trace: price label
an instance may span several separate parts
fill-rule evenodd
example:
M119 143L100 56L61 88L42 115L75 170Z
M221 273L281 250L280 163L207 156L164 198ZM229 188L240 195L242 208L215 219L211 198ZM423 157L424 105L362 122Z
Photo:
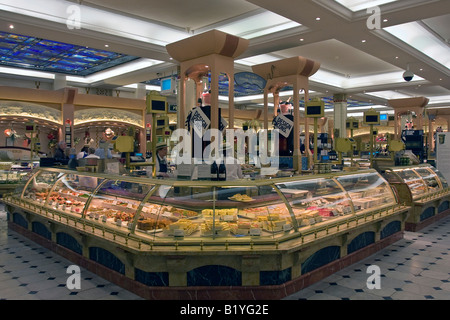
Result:
M283 227L283 231L288 231L292 229L292 228L291 224L287 223L289 224L284 224Z
M168 211L164 211L162 214L162 216L168 217L172 217L172 213Z
M235 216L233 215L224 215L223 218L224 221L233 221L235 220Z
M260 236L261 234L261 229L259 228L251 228L250 231L250 235L253 236Z
M180 237L184 237L185 233L184 229L175 229L174 232L174 236Z

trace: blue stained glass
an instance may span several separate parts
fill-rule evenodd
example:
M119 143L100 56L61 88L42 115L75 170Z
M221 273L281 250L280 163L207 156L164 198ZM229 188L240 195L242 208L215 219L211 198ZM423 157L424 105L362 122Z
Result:
M0 32L0 64L5 66L60 73L71 75L87 76L100 71L128 62L138 59L139 57L89 48L27 36L8 33Z

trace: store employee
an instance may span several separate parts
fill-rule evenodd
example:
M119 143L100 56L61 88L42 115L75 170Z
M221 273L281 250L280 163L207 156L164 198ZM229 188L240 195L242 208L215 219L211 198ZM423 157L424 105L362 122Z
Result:
M163 143L158 143L156 146L156 159L155 163L156 169L156 176L159 177L169 177L167 160L166 158L168 150L167 148L167 144L162 142ZM149 161L153 162L153 158Z

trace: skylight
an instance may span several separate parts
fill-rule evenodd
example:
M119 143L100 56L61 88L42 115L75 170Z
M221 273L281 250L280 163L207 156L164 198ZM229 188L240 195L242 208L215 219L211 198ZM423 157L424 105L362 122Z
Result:
M0 32L0 64L6 67L23 68L39 71L59 73L73 75L86 76L128 62L138 59L138 57L124 55L122 54L89 48L53 41L10 33Z
M417 50L420 51L429 57L447 68L450 68L450 47L425 28L419 22L412 22L388 27L383 29L412 47Z
M346 7L350 10L354 12L377 6L383 5L384 4L399 1L397 0L334 0L337 2Z
M217 30L247 39L251 39L260 36L262 36L296 27L300 26L302 25L274 13L267 11L246 18L239 21L234 21L223 26L217 27Z

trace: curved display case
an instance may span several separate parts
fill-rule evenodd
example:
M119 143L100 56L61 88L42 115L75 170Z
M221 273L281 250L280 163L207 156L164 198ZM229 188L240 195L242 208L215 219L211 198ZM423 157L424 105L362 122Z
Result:
M64 249L71 260L87 259L87 264L96 262L95 270L99 270L98 263L106 268L105 274L113 270L133 282L156 288L178 287L172 298L186 298L190 287L206 287L206 294L226 300L223 291L210 292L211 288L230 286L233 298L279 298L287 293L286 288L272 287L287 284L308 286L302 278L326 265L335 264L341 267L367 254L399 239L409 208L398 203L395 192L376 170L270 179L227 181L180 181L100 174L48 168L37 169L21 190L5 197L10 226L35 238L38 234L42 242L56 243L60 251ZM243 286L252 286L251 292L244 290ZM151 297L164 298L153 291Z
M384 179L375 171L369 171L312 178L308 176L279 179L251 180L218 183L206 181L184 181L143 179L120 176L115 177L51 169L41 169L29 180L18 199L26 200L46 211L56 211L69 217L87 220L128 232L144 239L155 241L173 238L180 240L189 238L202 241L224 237L232 241L247 241L251 238L268 239L282 238L296 233L300 234L369 212L395 206L397 202L394 193Z
M406 224L406 230L416 231L437 220L448 214L450 191L448 183L442 173L434 167L428 164L421 164L421 165L398 167L387 168L383 174L383 176L392 186L396 188L400 201L408 206L412 206L412 210Z
M24 182L30 174L31 169L27 168L25 169L21 167L16 168L12 162L0 162L0 197L5 193L10 192L15 189Z

